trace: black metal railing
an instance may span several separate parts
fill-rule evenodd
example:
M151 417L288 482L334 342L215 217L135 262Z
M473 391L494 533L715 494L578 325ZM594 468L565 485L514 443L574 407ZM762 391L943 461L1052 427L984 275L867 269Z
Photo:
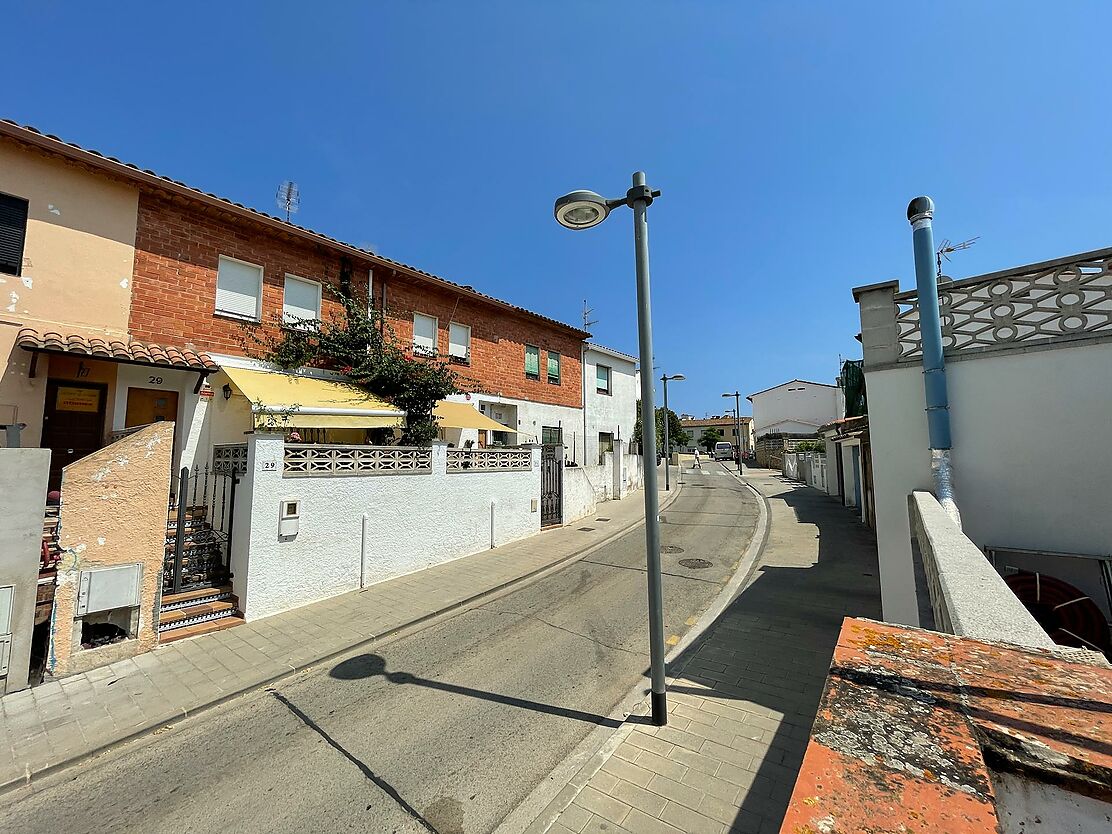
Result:
M208 466L192 471L184 466L179 473L169 512L163 586L164 593L177 593L195 588L212 587L224 584L231 578L231 545L236 487L240 476L235 471L217 471Z

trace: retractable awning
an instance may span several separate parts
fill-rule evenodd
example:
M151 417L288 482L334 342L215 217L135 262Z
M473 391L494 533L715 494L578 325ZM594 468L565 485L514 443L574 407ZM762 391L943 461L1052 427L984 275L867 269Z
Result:
M475 429L502 432L517 433L516 429L500 424L483 414L467 403L439 401L434 410L434 414L440 427L445 428Z
M404 413L388 403L343 382L277 372L224 367L223 371L228 377L232 386L251 401L256 425L260 425L270 415L280 416L283 426L306 428L396 428L404 425Z

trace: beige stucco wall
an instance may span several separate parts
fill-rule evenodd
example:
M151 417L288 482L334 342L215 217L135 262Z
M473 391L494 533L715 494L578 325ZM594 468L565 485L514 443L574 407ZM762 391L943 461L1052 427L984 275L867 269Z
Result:
M130 304L138 199L137 189L25 147L9 139L0 139L0 192L29 200L29 210L22 276L0 274L0 423L26 422L23 446L34 446L40 442L45 379L50 371L46 356L40 357L35 380L28 377L31 354L13 345L20 326L105 337L126 337Z
M52 633L49 672L57 677L76 673L151 649L157 643L157 620L165 545L174 423L167 421L154 424L66 467L63 472L60 538L64 558L59 568ZM95 649L80 649L80 623L74 618L81 570L139 562L142 566L138 629L133 639Z

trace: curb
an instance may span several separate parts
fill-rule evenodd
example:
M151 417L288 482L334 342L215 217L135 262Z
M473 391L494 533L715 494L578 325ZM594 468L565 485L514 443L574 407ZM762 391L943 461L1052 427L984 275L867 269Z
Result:
M369 647L410 634L478 602L496 598L530 581L539 579L589 555L644 524L643 514L626 526L614 530L604 538L553 562L466 598L398 625L381 634L357 640L345 646L257 681L252 682L172 717L159 719L141 725L128 733L94 748L38 769L0 784L0 796L24 787L30 787L33 782L58 773L124 744L142 738L187 718L193 717L249 692L268 686L307 669L332 660L355 649ZM679 496L681 488L678 484L658 505L661 512Z
M544 834L573 801L583 788L638 725L623 722L621 727L613 730L601 727L587 736L541 784L501 821L493 834ZM665 664L670 667L681 654L702 644L719 616L734 600L755 573L768 540L770 525L770 510L767 499L757 488L734 473L729 473L757 498L758 520L749 544L739 560L733 576L697 622L665 656ZM611 717L624 721L630 715L647 715L647 691L643 682L639 682L618 705ZM668 688L682 674L685 664L669 669L665 684ZM542 805L537 813L528 809L537 805ZM698 652L692 650L687 662Z

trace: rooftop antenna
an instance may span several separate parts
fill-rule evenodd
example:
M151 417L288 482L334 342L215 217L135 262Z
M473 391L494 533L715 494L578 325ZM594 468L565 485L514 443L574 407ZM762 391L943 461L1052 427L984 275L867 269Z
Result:
M589 319L594 310L588 306L586 298L583 303L582 319L583 317L583 328L585 331L589 331L591 326L598 323L598 320Z
M300 198L298 185L295 182L287 180L280 185L276 193L276 201L279 209L285 211L286 221L290 222L291 213L297 213L300 202Z
M978 236L953 245L949 239L944 239L936 252L937 274L939 281L943 281L942 263L943 259L950 261L950 253L968 249L980 238Z

